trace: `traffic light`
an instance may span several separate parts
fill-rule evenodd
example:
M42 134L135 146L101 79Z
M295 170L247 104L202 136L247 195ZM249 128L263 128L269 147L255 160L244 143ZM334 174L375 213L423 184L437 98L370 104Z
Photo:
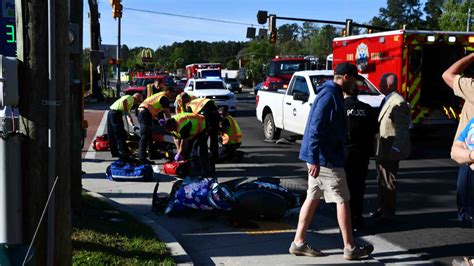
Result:
M263 11L259 10L257 14L257 20L259 24L265 24L267 21L267 11Z
M372 34L370 33L374 33L374 30L370 28L367 30L367 33Z
M353 24L353 20L351 19L346 19L346 25L345 29L346 33L347 36L351 36L352 34Z
M276 21L276 15L270 15L269 18L269 27L270 37L269 42L272 43L276 43L277 36Z
M122 13L123 7L119 0L111 0L109 1L112 7L112 14L113 18L120 18L122 17Z
M342 37L346 37L347 36L347 32L346 29L342 29L342 34L341 32Z

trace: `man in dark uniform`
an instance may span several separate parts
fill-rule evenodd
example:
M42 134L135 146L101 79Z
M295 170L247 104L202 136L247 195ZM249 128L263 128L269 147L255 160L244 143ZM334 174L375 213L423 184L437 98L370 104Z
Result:
M345 146L345 171L351 198L350 205L352 220L352 227L356 230L360 230L364 228L364 224L362 215L363 211L363 203L366 184L365 183L368 172L369 157L373 155L374 147L373 147L375 135L377 131L377 120L375 110L369 105L358 100L358 91L357 84L349 89L343 91L344 97L344 103L347 121L347 136Z

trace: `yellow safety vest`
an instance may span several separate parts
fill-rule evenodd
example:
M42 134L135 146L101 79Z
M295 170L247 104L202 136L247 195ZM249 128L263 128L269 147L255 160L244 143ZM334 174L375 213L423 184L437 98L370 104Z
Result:
M241 129L236 120L232 116L228 115L227 118L229 122L230 126L225 129L222 136L223 142L222 142L224 145L241 143L242 141L242 134Z
M198 98L190 101L187 105L187 107L189 107L194 114L199 114L207 103L212 100L205 98Z
M184 127L190 123L192 124L192 125L189 138L192 138L196 136L200 133L205 129L205 120L204 116L198 114L186 113L181 113L174 116L173 117L176 121L178 125L177 130L170 133L177 138L181 138L180 132Z
M133 96L129 95L124 95L113 103L110 107L110 110L119 111L126 113L130 112L131 109L134 103L134 99ZM123 101L126 100L127 102L127 110L124 110Z
M146 108L151 114L153 118L157 117L158 113L163 111L164 107L161 105L160 101L162 97L166 97L164 92L159 92L147 98L141 103L139 107L144 108Z

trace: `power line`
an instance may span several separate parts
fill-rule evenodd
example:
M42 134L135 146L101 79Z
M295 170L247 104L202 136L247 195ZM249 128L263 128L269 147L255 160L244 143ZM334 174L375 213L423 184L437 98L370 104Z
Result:
M192 16L176 14L147 10L132 8L125 7L122 9L133 11L147 13L162 15L168 16L179 17L183 18L200 20L216 22L223 23L239 25L250 26L252 27L256 25L255 24L240 22L231 21L208 18ZM258 26L261 28L266 28L263 26Z

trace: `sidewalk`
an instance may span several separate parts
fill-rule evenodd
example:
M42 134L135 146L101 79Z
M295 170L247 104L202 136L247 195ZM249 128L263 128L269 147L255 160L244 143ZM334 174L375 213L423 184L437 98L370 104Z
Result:
M376 236L363 236L359 239L374 244L375 250L372 257L361 261L347 261L343 259L342 242L333 210L327 205L321 205L308 233L308 241L316 248L324 250L330 256L317 258L305 257L298 257L288 254L288 248L294 236L299 210L295 209L283 222L275 222L271 223L259 222L260 227L259 231L242 229L232 227L226 217L212 217L206 213L184 217L169 217L165 215L156 215L151 210L152 193L156 182L115 182L105 179L105 169L112 161L108 152L96 152L89 150L84 157L82 167L87 174L83 176L83 186L86 190L97 193L122 206L124 210L144 219L148 219L146 224L157 225L162 232L158 235L170 248L178 263L192 263L201 265L216 264L228 264L232 265L249 264L255 265L280 264L352 264L356 263L385 264L431 264L431 262L422 260L420 255L408 254L405 250L390 243ZM156 174L155 179L160 181L159 192L169 192L176 178L166 175ZM228 174L232 168L237 176L239 165L218 164L217 169L217 176L226 176L223 181L233 177ZM253 163L244 157L242 164L248 165ZM103 126L99 125L97 135L103 134Z

